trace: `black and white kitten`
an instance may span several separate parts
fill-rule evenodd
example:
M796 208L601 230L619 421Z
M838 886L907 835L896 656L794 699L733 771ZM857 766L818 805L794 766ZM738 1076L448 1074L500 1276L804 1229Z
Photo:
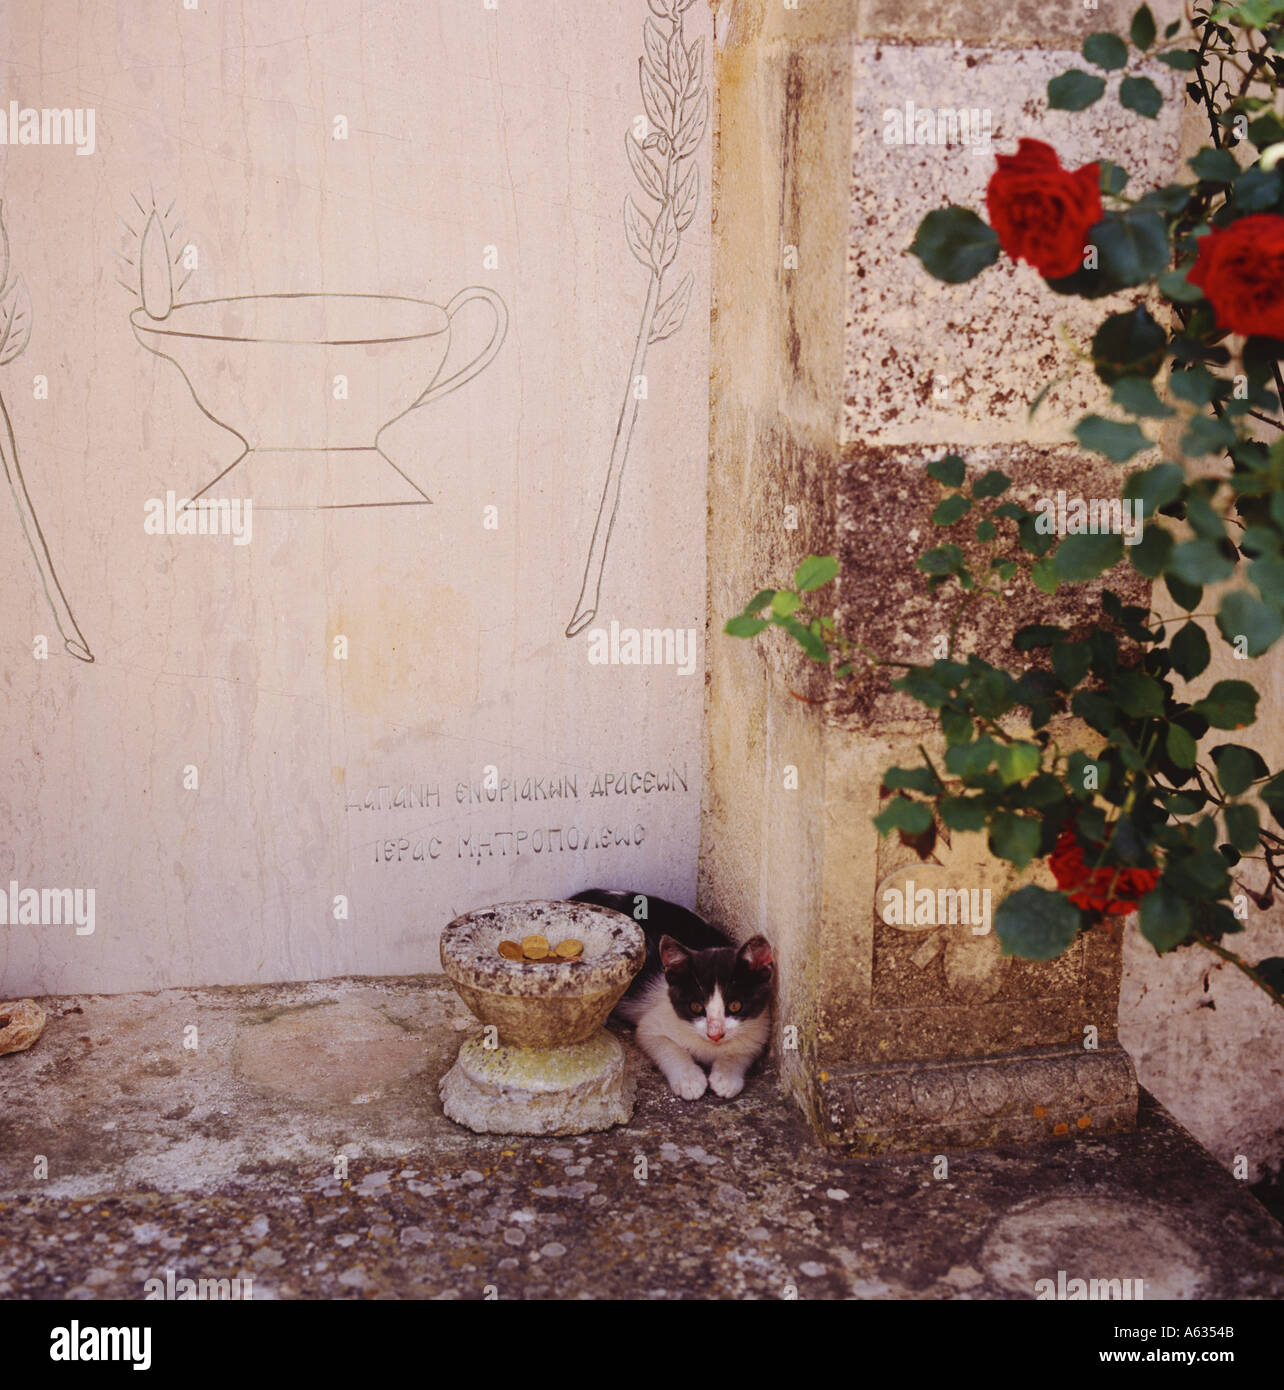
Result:
M774 968L771 947L765 938L757 935L738 947L721 930L681 906L650 895L594 889L575 894L572 899L611 908L638 920L646 936L647 961L611 1015L636 1026L636 1041L663 1073L673 1093L686 1100L699 1099L708 1088L727 1099L743 1090L745 1074L768 1042Z

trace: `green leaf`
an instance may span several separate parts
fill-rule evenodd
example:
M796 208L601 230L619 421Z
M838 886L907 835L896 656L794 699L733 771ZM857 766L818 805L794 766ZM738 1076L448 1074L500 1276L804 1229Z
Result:
M1144 528L1141 541L1128 547L1127 554L1134 570L1145 577L1153 580L1161 575L1168 563L1174 544L1172 536L1163 526L1152 524Z
M1134 111L1149 119L1154 119L1163 107L1163 97L1161 91L1152 80L1146 77L1129 76L1122 79L1119 90L1119 100L1124 107Z
M1075 437L1084 448L1101 453L1116 463L1123 463L1142 450L1152 447L1152 442L1133 421L1116 422L1091 413L1079 421L1074 430Z
M893 829L905 831L908 835L921 835L932 825L932 810L926 803L914 801L898 794L880 814L874 817L874 823L882 836L888 835Z
M966 466L963 459L955 455L947 455L940 459L929 462L926 467L928 475L945 486L953 488L961 487L966 474Z
M950 830L965 831L979 831L986 825L987 813L984 799L979 797L946 797L941 800L939 808L942 821Z
M1202 491L1191 489L1187 497L1186 518L1198 537L1217 542L1226 539L1226 528L1224 520L1212 507L1207 497Z
M946 526L954 524L971 509L972 504L969 498L961 494L954 494L942 500L934 510L931 516L932 523L938 526Z
M1127 171L1117 164L1107 159L1099 159L1099 186L1102 192L1113 195L1120 194L1128 182L1129 176Z
M1117 676L1112 686L1111 695L1129 717L1138 718L1162 716L1164 707L1164 695L1162 686L1152 677L1136 670L1125 670Z
M1180 465L1168 461L1130 474L1121 493L1124 499L1139 501L1144 505L1144 515L1154 517L1161 508L1178 499L1182 494L1186 480L1185 472Z
M792 616L786 616L780 619L780 624L798 643L808 657L820 663L828 663L830 654L827 647L822 639Z
M1090 35L1083 41L1082 54L1087 61L1104 70L1111 71L1122 68L1127 64L1128 50L1124 41L1111 32L1098 32Z
M725 634L735 637L746 638L755 636L769 626L766 620L744 615L739 615L728 620L723 629Z
M951 543L933 548L922 555L915 562L917 568L928 575L947 575L953 573L963 564L963 554L959 547Z
M1169 647L1169 656L1174 670L1186 680L1194 679L1208 667L1211 659L1210 646L1206 635L1198 623L1188 621L1174 636Z
M1165 585L1170 595L1179 606L1192 613L1197 607L1202 599L1203 589L1200 585L1189 584L1170 571L1164 574Z
M1092 340L1092 354L1096 375L1108 385L1126 377L1152 378L1162 364L1168 340L1167 335L1143 305L1131 310L1110 315L1101 325Z
M1146 50L1154 43L1156 35L1156 22L1148 4L1143 4L1134 14L1130 28L1130 37L1133 44L1140 49Z
M1193 405L1203 407L1210 405L1216 395L1217 381L1204 365L1197 364L1187 369L1175 370L1170 374L1169 389L1172 395Z
M1004 955L1042 961L1051 960L1062 954L1077 938L1082 921L1080 912L1059 893L1034 885L1027 885L1005 898L995 913L994 926Z
M1169 216L1175 216L1185 208L1193 194L1193 185L1172 183L1151 191L1138 200L1134 208L1138 211L1154 211Z
M1099 251L1101 269L1117 286L1126 287L1140 284L1169 268L1170 251L1167 230L1163 216L1157 212L1133 210L1126 213L1108 213L1090 230Z
M1030 575L1031 581L1044 593L1050 596L1054 594L1059 582L1053 569L1051 558L1047 557L1037 561L1031 570Z
M1224 744L1213 748L1212 754L1219 784L1228 797L1237 797L1249 788L1252 783L1269 775L1269 769L1262 756L1252 749L1238 744Z
M1194 458L1221 452L1236 443L1237 436L1233 426L1226 420L1210 416L1199 415L1192 418L1181 442L1182 451L1186 456Z
M1279 773L1258 791L1262 800L1270 809L1276 820L1284 826L1284 773Z
M1016 650L1022 652L1051 647L1067 635L1065 627L1047 624L1031 624L1021 628L1014 634L1013 645Z
M1051 558L1052 569L1058 580L1065 582L1084 582L1095 578L1118 563L1123 553L1122 537L1114 533L1085 534L1068 535Z
M1133 415L1144 418L1167 418L1174 414L1173 410L1158 397L1151 380L1141 376L1123 375L1114 382L1112 397L1113 401Z
M906 768L894 767L886 770L883 776L883 784L889 791L910 790L917 791L927 796L935 796L942 788L936 776L929 767Z
M756 614L769 605L774 596L776 591L772 589L763 589L758 592L746 605L743 611L744 615Z
M1159 53L1155 55L1160 62L1178 71L1194 71L1198 65L1197 53L1189 50L1176 50Z
M1232 189L1231 200L1236 210L1243 214L1276 210L1284 190L1284 184L1281 177L1283 171L1278 167L1269 171L1254 166L1239 176Z
M1197 742L1181 725L1169 724L1165 738L1165 746L1168 756L1174 764L1184 769L1194 768L1197 756Z
M997 260L1000 248L997 234L971 210L954 206L929 212L922 220L909 251L920 259L925 269L936 278L947 283L961 283L970 280Z
M1205 585L1219 582L1229 577L1234 568L1233 562L1225 556L1217 542L1206 539L1195 539L1176 545L1167 572L1192 585Z
M1250 804L1236 804L1225 808L1223 816L1228 838L1236 850L1243 854L1251 854L1259 847L1260 823L1256 809Z
M1059 643L1052 649L1052 663L1055 674L1067 687L1072 689L1080 684L1087 674L1091 658L1091 651L1086 643Z
M1174 302L1186 304L1197 302L1203 298L1203 291L1187 279L1187 268L1164 271L1158 277L1157 284L1162 293Z
M978 523L976 527L975 533L977 541L987 542L993 540L998 532L994 522L987 519Z
M1243 591L1238 590L1223 596L1216 622L1227 642L1245 651L1249 657L1257 657L1269 650L1284 632L1284 622L1278 609Z
M1040 822L1005 811L998 811L991 823L988 843L991 853L1014 864L1019 869L1024 869L1038 852L1040 841Z
M988 770L994 761L997 745L988 737L982 737L975 742L955 744L948 749L945 756L946 769L954 776L964 778L980 775Z
M1190 935L1194 925L1191 906L1182 896L1168 888L1162 882L1140 900L1138 924L1141 935L1161 954L1172 950Z
M1072 69L1050 80L1047 85L1048 104L1050 109L1076 111L1084 110L1099 100L1105 91L1106 80L1078 69Z
M835 557L809 555L797 568L795 575L795 587L802 592L808 592L819 588L836 578L839 571L838 563Z
M1205 147L1187 161L1200 179L1215 182L1228 183L1233 182L1240 172L1240 165L1229 151Z
M774 595L771 604L771 611L776 617L784 618L795 612L800 604L800 600L795 593L785 590L781 590Z
M1194 711L1202 716L1215 728L1231 730L1247 727L1255 723L1258 692L1246 682L1235 680L1224 680L1216 683L1205 697L1193 706Z
M1039 770L1042 761L1040 748L1036 744L1025 742L1017 742L1009 744L999 744L995 760L1000 776L1006 786L1023 781Z
M975 499L982 499L1000 495L1010 487L1012 480L1003 470L991 469L982 475L973 485L972 494Z

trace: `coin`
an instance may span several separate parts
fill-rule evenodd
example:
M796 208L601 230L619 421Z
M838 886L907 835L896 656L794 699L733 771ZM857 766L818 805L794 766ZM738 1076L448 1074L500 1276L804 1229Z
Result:
M568 960L573 959L581 955L583 951L583 943L577 939L569 938L558 943L554 949L556 956Z
M520 960L523 956L522 948L515 942L508 940L504 940L499 943L498 950L500 955L506 959L511 960Z
M522 940L521 947L524 957L529 960L540 960L546 958L550 952L549 942L542 935L529 935Z

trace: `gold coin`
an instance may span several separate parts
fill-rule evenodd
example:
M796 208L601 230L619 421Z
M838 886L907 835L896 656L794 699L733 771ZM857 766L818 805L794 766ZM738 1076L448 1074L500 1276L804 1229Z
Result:
M523 955L522 948L514 941L504 940L499 943L498 950L499 954L506 959L511 960L521 960Z
M521 947L524 957L529 960L541 960L549 955L550 949L548 940L540 935L529 935L522 940Z
M576 958L583 953L583 943L576 939L571 938L560 941L554 949L556 956L567 960Z

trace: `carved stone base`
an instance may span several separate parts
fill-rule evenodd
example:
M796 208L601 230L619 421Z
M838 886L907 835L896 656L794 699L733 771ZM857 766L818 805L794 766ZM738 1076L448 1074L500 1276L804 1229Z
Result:
M628 1122L633 1112L634 1091L621 1042L603 1028L584 1042L553 1048L485 1047L481 1033L466 1040L453 1067L440 1082L439 1089L446 1117L478 1133L565 1135L588 1133Z
M1088 1133L1110 1133L1134 1127L1139 1093L1130 1057L1115 1043L1105 1043L1096 1051L1068 1047L1030 1050L971 1060L860 1065L819 1073L817 1102L819 1126L826 1140L860 1154L982 1147L995 1144L1036 1142Z

